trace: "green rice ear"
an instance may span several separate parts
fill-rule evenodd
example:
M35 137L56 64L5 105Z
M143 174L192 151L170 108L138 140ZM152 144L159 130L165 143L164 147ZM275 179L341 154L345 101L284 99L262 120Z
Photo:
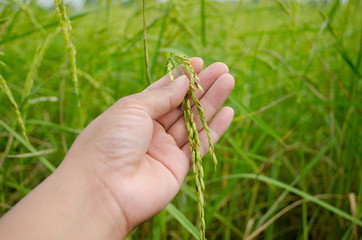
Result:
M175 80L171 69L175 68L180 75L181 72L189 74L189 89L182 103L184 114L185 125L189 140L190 149L193 165L193 171L195 179L196 191L198 206L198 225L200 233L200 240L206 239L205 234L206 229L204 208L205 204L204 195L205 190L204 177L204 173L200 148L200 141L197 128L191 107L191 98L197 108L198 114L200 119L207 134L208 139L209 149L211 155L216 169L217 161L213 146L209 129L206 121L204 112L200 103L195 94L195 87L203 92L198 75L195 72L192 65L184 55L180 54L172 54L168 53L167 70L171 81Z

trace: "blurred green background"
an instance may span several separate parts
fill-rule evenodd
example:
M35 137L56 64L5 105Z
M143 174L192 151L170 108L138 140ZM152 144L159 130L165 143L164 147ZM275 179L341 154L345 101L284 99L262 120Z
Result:
M362 196L362 131L361 127L362 101L362 4L361 0L333 1L254 0L244 1L183 0L179 1L146 1L146 18L151 77L154 81L165 74L166 52L182 53L189 57L198 56L203 58L206 66L216 61L226 62L237 84L226 104L235 109L235 118L229 130L215 148L219 162L216 172L209 156L204 159L206 190L206 219L208 239L357 239L361 238ZM72 28L72 38L76 51L81 109L78 108L68 55L54 7L42 8L34 1L0 1L0 190L0 207L2 215L32 189L51 173L52 166L58 166L82 128L105 110L117 99L143 90L147 85L144 57L141 1L88 1L83 5L66 5ZM196 221L196 202L193 176L189 174L180 192L169 207L154 218L140 226L130 235L128 239L192 239L196 229L192 226ZM20 126L23 120L25 130Z

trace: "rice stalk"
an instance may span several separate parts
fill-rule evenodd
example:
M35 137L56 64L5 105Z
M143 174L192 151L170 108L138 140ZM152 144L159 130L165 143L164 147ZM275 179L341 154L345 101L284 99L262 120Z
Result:
M45 39L43 43L43 44L38 46L35 52L35 55L29 71L26 77L26 78L22 95L22 104L24 104L29 94L30 93L34 83L34 79L36 78L38 71L38 69L40 65L44 55L45 51L49 44L53 36L54 35L48 35Z
M239 173L241 174L234 174L227 176L222 177L208 182L209 183L220 181L225 178L232 179L254 179L259 181L264 182L270 185L284 189L301 197L306 200L318 205L323 208L349 221L356 224L361 227L362 225L362 220L353 216L341 209L325 201L323 201L312 195L308 193L298 189L285 183L275 179L257 174Z
M112 96L112 91L111 89L107 87L102 85L92 76L88 73L79 69L77 71L79 76L84 78L84 79L88 81L91 86L98 91L108 105L112 104L115 101Z
M60 126L64 126L64 100L65 88L65 84L67 72L67 70L69 62L69 56L66 56L65 64L60 84L60 91L59 96L60 94L59 101L59 122ZM62 129L60 133L61 137L61 140L63 148L64 153L66 154L68 151L67 141L66 140L65 133Z
M2 154L0 158L0 167L1 167L5 160L8 156L10 149L14 139L14 136L11 134L9 134L7 143L6 144L5 149L4 149Z
M193 171L195 179L197 200L198 204L198 224L200 235L200 239L205 239L205 232L206 228L204 211L205 203L204 195L205 189L204 178L204 174L200 149L200 141L193 113L191 109L191 98L196 106L199 117L206 132L208 138L209 150L216 168L217 161L212 142L209 128L206 121L204 112L200 103L195 94L195 87L204 92L200 84L200 80L194 70L191 64L185 56L180 54L168 54L167 72L172 82L174 78L171 70L175 67L181 76L179 67L189 75L189 89L182 102L182 106L184 110L184 114L185 124L189 140L189 144L193 165Z
M143 0L143 5L142 9L143 17L143 30L144 50L145 60L146 74L146 78L149 84L152 84L152 80L150 72L149 63L148 49L147 42L147 33L146 31L147 27L146 23L145 8L145 0Z
M79 112L81 125L83 126L83 116L81 110L81 106L78 83L77 67L76 62L76 50L74 45L71 39L71 25L69 17L67 15L65 6L63 0L55 0L54 3L59 20L62 33L67 49L69 55L71 68L72 78L74 86L74 92L76 96L77 106Z
M4 128L6 130L11 134L13 135L16 140L20 143L27 149L32 153L35 153L39 151L27 140L23 137L18 134L17 132L4 122L1 119L0 121L0 126ZM42 156L39 156L39 158L42 163L46 168L52 172L54 172L56 168L55 167L49 160ZM0 78L1 80L1 76Z
M11 104L15 112L17 121L20 127L21 131L21 133L26 142L29 143L29 140L27 136L26 131L25 125L19 109L19 107L13 96L13 95L10 89L7 84L6 80L4 79L2 75L0 75L0 89L5 93Z
M161 28L158 36L157 43L155 49L155 53L153 54L150 71L150 72L151 77L154 73L156 68L158 55L159 55L162 42L163 39L166 31L166 27L168 26L169 13L172 6L172 2L171 0L168 7L165 11L165 16L164 14L163 18L161 25Z
M37 19L34 15L29 7L25 4L19 3L18 1L12 0L11 2L18 6L21 10L22 11L26 14L32 23L36 28L42 35L46 35L47 31L45 29Z
M207 42L206 41L206 21L205 0L200 0L200 11L201 27L201 31L202 45L205 46L206 46Z

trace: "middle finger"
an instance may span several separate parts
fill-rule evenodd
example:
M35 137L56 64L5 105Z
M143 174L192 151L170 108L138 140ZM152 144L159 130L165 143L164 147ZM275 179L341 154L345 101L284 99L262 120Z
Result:
M220 62L217 62L212 64L204 70L198 75L200 80L200 83L204 91L205 92L200 92L197 88L195 92L197 99L201 99L208 90L221 75L229 72L228 68L225 64ZM173 110L166 114L158 118L157 121L158 122L164 127L166 131L183 115L183 110L180 108L175 108L177 109Z

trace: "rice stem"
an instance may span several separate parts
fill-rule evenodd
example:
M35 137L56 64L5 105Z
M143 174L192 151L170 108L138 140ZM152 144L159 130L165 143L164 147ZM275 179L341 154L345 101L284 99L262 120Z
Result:
M21 133L26 142L29 143L29 140L26 133L26 130L23 118L22 117L19 108L19 106L15 100L11 91L7 84L6 80L4 79L2 75L0 75L0 89L5 93L13 108L15 112L17 121L20 127L21 131Z
M147 33L146 31L147 27L146 23L145 8L145 0L143 0L143 5L142 9L143 17L143 28L144 46L144 52L145 60L146 74L146 78L149 84L152 84L152 80L150 72L149 63L148 51L147 42Z
M55 0L54 3L58 17L59 19L63 37L66 44L67 50L69 55L71 68L72 78L74 86L74 92L76 96L77 106L79 112L80 122L81 127L83 127L83 116L81 110L81 105L80 98L79 89L76 60L76 50L74 45L71 39L71 25L69 17L67 15L65 6L63 0Z

